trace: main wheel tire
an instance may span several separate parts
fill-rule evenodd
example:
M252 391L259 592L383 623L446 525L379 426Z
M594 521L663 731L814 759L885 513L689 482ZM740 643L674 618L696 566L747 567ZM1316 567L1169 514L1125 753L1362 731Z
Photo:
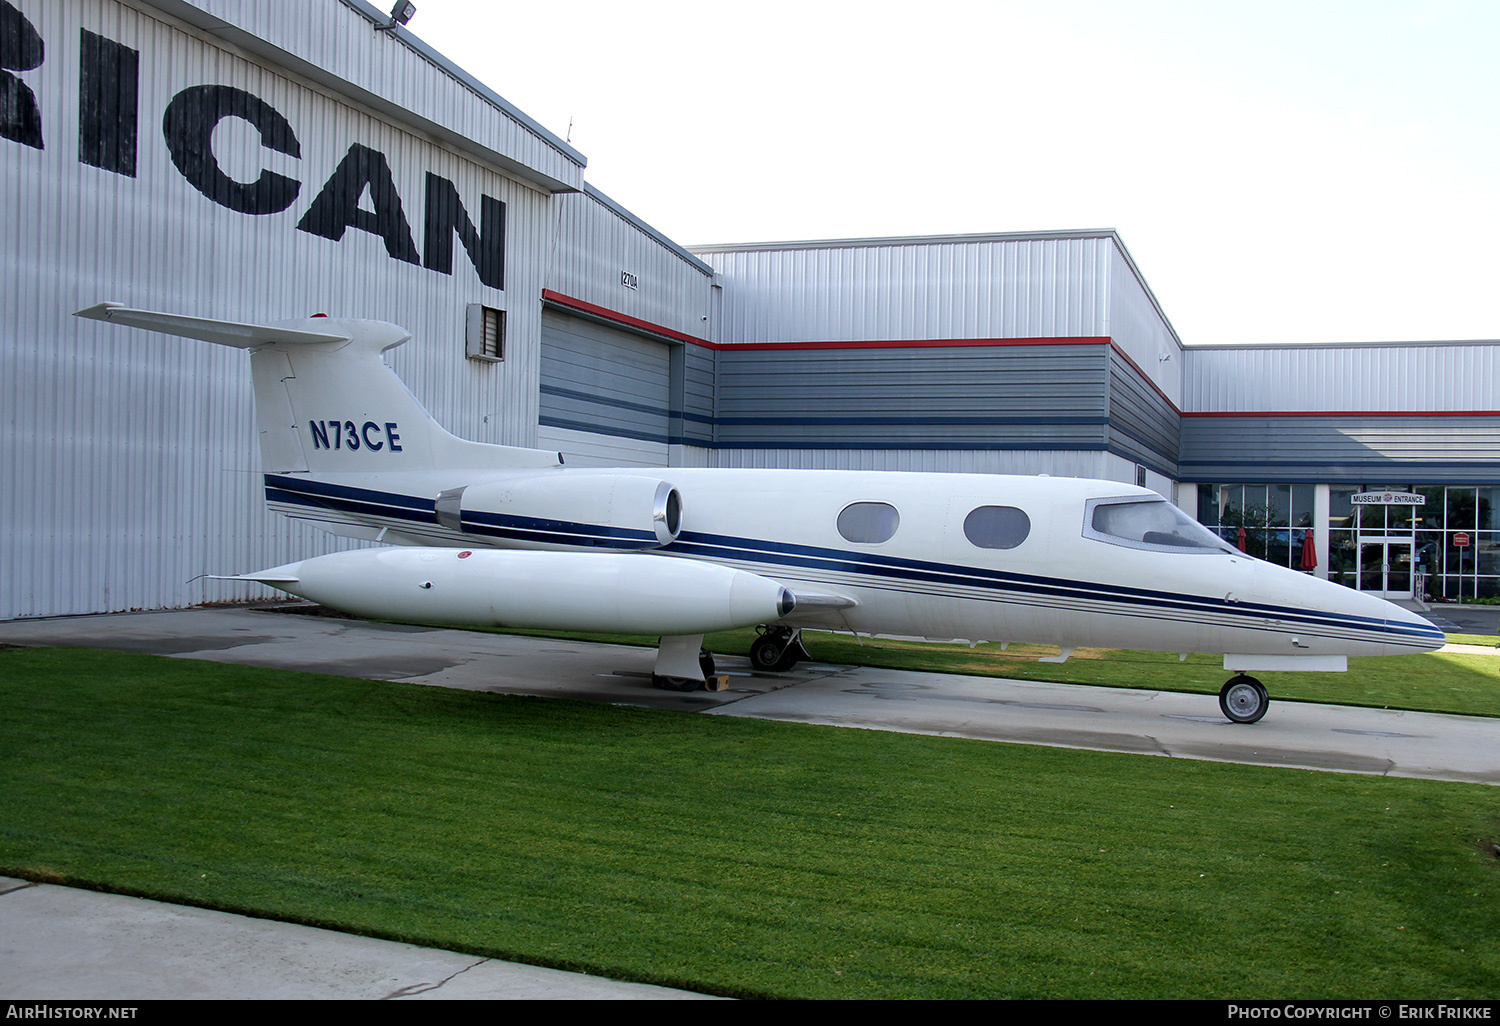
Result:
M785 646L781 640L768 636L761 636L752 643L749 654L751 665L756 670L764 672L779 672Z
M1265 715L1269 705L1268 693L1260 681L1247 675L1241 674L1227 681L1219 694L1219 704L1225 717L1236 723L1256 723Z
M715 676L716 664L712 655L706 648L700 649L699 658L700 670L707 681Z
M687 678L666 676L653 674L652 679L652 686L658 689L677 692L690 692L698 690L703 687L704 682Z

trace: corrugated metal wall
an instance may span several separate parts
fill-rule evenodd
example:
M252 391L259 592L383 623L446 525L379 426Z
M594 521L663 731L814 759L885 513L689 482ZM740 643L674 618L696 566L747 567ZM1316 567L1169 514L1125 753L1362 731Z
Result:
M694 248L695 252L718 271L725 286L724 321L719 340L728 343L750 342L1098 336L1107 334L1106 309L1114 244L1110 235L1072 236L1063 233L1046 237L981 236L927 239L859 240Z
M1500 411L1500 340L1393 345L1194 348L1185 353L1184 412L1257 412L1276 411L1379 412Z
M1281 346L1189 349L1185 355L1185 401L1188 414L1183 420L1181 465L1184 478L1197 481L1367 483L1389 478L1437 483L1487 484L1500 481L1500 389L1500 341L1341 346Z
M250 594L245 586L187 580L206 572L241 572L328 550L338 542L267 513L262 502L246 356L240 352L77 320L71 311L104 300L220 318L266 320L325 313L395 320L415 335L390 361L437 418L457 434L488 441L530 444L536 433L541 292L554 238L548 195L380 117L369 103L342 100L291 72L266 66L180 22L108 0L14 0L46 49L38 66L12 72L40 111L41 147L0 137L0 183L7 195L0 287L6 299L0 338L0 385L7 431L0 447L0 617L183 605ZM403 57L404 49L348 4L328 0L314 5L207 5L231 24L244 15L311 66L359 69L392 109L410 104L457 125L498 117L431 63ZM271 149L246 117L224 117L212 135L213 157L235 183L254 182L263 169L296 183L296 198L283 209L256 215L229 208L193 186L175 164L163 128L165 111L185 89L224 85L275 109L295 134L296 153ZM115 55L134 50L137 99L131 174L80 160L80 39L105 38ZM386 239L351 223L338 242L298 227L353 147L383 157L418 256L390 256ZM485 285L452 232L451 274L432 268L423 222L429 174L448 180L477 224L483 195L506 204L504 291ZM464 360L465 308L471 301L508 308L507 359L496 365ZM549 143L549 174L566 172Z
M546 287L550 290L625 318L632 318L700 339L711 339L712 269L628 214L591 187L584 192L555 197L556 248Z
M666 465L682 458L681 445L711 442L715 386L714 351L703 344L715 329L716 289L711 268L596 190L586 186L585 192L554 197L554 255L547 279L548 310L545 316L540 444L560 449L573 465ZM626 378L642 380L634 391Z
M1178 409L1182 409L1183 348L1173 329L1118 238L1114 238L1115 247L1110 265L1110 287L1107 323L1104 332L1135 365Z
M1128 364L1119 351L1111 348L1109 352L1108 416L1109 423L1108 446L1110 451L1146 466L1167 478L1178 478L1178 458L1181 441L1181 417L1166 397L1152 387Z
M805 449L731 449L714 452L713 465L721 467L765 467L791 469L840 469L953 473L982 473L1028 475L1049 474L1053 476L1127 481L1134 467L1102 451L981 450Z
M1413 481L1435 484L1500 484L1500 416L1476 417L1372 416L1314 417L1216 416L1184 418L1180 464L1183 480L1228 483L1244 482L1377 483L1388 480Z
M673 420L672 346L665 342L555 310L543 313L540 433L575 465L598 461L660 466L668 465Z
M796 453L799 448L863 452L887 451L889 469L933 469L933 459L911 459L912 449L954 449L939 461L948 469L1105 474L1133 481L1135 461L1164 474L1175 474L1179 344L1113 231L1048 233L699 247L694 250L718 270L725 289L719 375L717 447L744 450L777 466L839 466L837 459ZM1104 345L736 350L734 344L1087 338L1110 337L1136 368ZM1050 453L1037 458L963 454L967 450ZM746 465L744 456L720 452L719 465ZM1112 462L1086 452L1104 449L1125 459Z
M1090 345L922 347L764 350L732 347L719 351L718 413L715 445L720 448L918 449L993 449L1032 450L1104 448L1106 440L1106 389L1108 346Z

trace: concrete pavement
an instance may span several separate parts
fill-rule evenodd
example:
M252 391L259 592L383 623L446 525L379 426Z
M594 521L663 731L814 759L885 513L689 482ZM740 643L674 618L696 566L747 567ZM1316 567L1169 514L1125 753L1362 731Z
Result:
M232 607L0 622L0 643L97 647L475 690L559 697L735 715L1181 757L1500 784L1500 719L1274 701L1266 719L1252 726L1227 723L1212 696L1042 683L804 662L784 674L753 673L744 657L718 656L719 671L730 675L730 691L679 693L650 688L651 649L359 621Z
M274 999L449 1000L500 999L703 999L701 995L363 937L321 929L127 897L0 877L0 999L19 1001L52 1000Z

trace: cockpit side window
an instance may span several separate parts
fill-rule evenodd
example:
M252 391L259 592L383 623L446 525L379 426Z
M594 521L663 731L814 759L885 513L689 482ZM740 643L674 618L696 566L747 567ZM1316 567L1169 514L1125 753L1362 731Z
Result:
M971 511L965 519L963 527L966 538L977 547L995 549L1012 549L1024 542L1030 533L1031 525L1028 515L1020 508L1005 506L982 506Z
M859 543L881 543L890 539L899 527L900 517L895 507L883 502L857 502L844 507L837 519L837 528L841 536L848 541Z
M1088 499L1086 503L1083 536L1113 544L1153 551L1184 553L1235 552L1232 548L1166 499L1147 499L1130 497Z

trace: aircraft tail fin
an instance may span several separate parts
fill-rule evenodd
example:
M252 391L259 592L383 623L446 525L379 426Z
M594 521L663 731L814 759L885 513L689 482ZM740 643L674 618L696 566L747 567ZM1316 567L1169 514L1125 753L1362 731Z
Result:
M104 303L77 312L76 316L208 341L250 351L263 470L268 474L420 471L438 469L499 470L558 466L562 458L555 452L481 443L458 438L439 426L384 360L383 354L412 337L401 327L387 322L320 317L264 324L224 321L129 308L117 303Z

